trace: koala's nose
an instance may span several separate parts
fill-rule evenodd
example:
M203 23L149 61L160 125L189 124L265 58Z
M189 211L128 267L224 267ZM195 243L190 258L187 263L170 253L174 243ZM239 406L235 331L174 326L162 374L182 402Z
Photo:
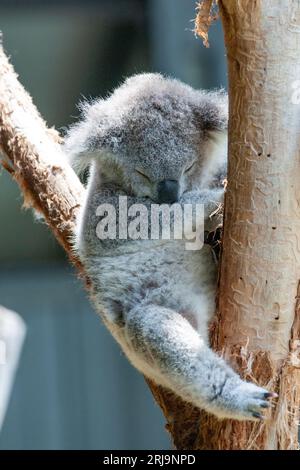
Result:
M159 182L157 186L158 194L158 199L160 203L167 203L171 204L176 202L178 199L179 189L179 185L178 181L174 180L164 180L160 182Z

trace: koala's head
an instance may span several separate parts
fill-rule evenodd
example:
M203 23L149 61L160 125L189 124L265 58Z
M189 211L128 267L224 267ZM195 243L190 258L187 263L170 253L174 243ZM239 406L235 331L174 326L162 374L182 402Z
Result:
M159 74L139 74L128 79L105 100L100 99L88 104L82 104L83 119L71 127L66 139L65 148L74 161L83 168L94 162L95 169L102 174L104 179L115 182L126 191L139 197L148 197L159 203L173 203L185 192L206 185L224 164L226 157L227 97L223 91L213 92L198 91L176 80L163 77Z

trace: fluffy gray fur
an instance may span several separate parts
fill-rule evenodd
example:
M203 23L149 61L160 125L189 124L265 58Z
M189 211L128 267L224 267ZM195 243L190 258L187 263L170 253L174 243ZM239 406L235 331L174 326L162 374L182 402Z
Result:
M119 195L128 195L128 204L160 202L157 189L158 183L164 180L175 180L179 182L179 202L204 203L206 210L206 224L212 226L219 222L208 217L223 197L223 188L219 181L226 168L227 98L223 91L207 92L196 90L176 80L166 78L158 74L139 74L128 79L106 99L97 99L91 103L82 105L83 118L69 130L64 147L75 164L81 168L90 167L87 195L79 220L75 246L87 272L93 281L93 300L105 323L134 366L157 383L172 390L184 399L222 418L247 419L253 420L261 418L262 410L268 407L272 395L262 388L244 381L219 357L208 346L208 324L215 311L216 268L208 245L197 251L185 250L185 240L99 240L95 232L99 219L95 210L100 204L111 203L117 208Z

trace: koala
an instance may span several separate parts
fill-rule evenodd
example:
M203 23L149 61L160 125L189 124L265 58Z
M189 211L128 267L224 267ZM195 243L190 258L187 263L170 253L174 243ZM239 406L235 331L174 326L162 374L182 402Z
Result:
M81 104L82 118L67 131L64 147L75 166L82 170L89 167L86 197L79 217L74 247L93 283L92 299L104 322L132 364L147 377L156 383L171 390L184 400L206 410L221 419L254 420L263 419L263 409L270 407L270 400L276 395L260 387L242 380L225 361L209 348L208 326L214 314L217 279L217 267L211 254L211 248L205 243L200 250L186 250L185 239L98 237L97 232L98 223L106 215L97 208L110 204L118 216L120 197L125 197L128 205L141 204L150 209L153 204L173 205L204 204L204 229L211 230L219 223L218 218L210 215L223 200L224 190L221 180L226 173L227 95L222 91L207 92L197 90L176 80L157 74L137 74L128 79L108 97ZM120 230L120 218L115 227Z

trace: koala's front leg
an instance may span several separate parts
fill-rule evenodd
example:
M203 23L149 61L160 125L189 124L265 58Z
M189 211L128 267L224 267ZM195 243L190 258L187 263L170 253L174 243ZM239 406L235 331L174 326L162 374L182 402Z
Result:
M229 418L243 420L254 420L262 418L262 411L270 406L269 399L275 395L253 384L242 381L238 375L219 357L207 346L202 338L185 318L172 310L155 305L140 305L130 312L126 320L125 332L127 347L130 351L130 357L134 365L152 380L170 389L185 400L191 402L221 418Z
M205 208L205 218L209 217L219 206L223 202L224 196L224 188L212 188L214 189L206 188L208 189L196 190L189 191L183 194L180 200L182 204L188 203L193 204L203 204Z
M183 194L180 200L182 205L187 204L204 204L205 231L213 231L216 227L222 223L222 214L220 213L213 215L222 203L224 198L224 188L211 188L206 189L189 191Z

